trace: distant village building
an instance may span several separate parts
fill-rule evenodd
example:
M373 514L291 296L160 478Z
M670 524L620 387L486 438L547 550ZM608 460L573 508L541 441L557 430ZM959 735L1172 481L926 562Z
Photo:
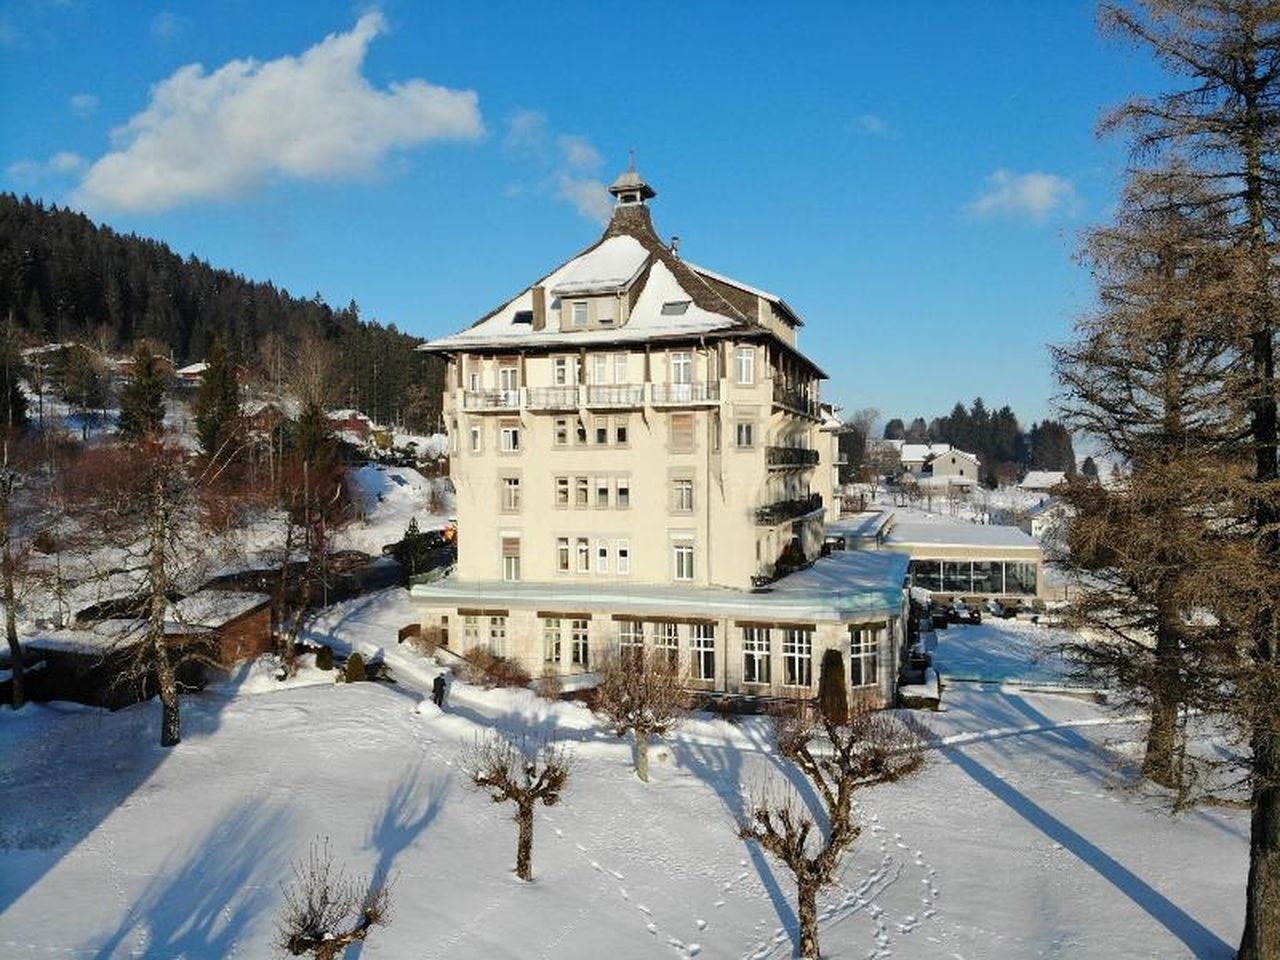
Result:
M1065 471L1030 470L1018 485L1018 489L1032 493L1052 493L1058 487L1068 482Z
M651 186L632 169L613 183L614 214L602 238L466 329L422 346L448 363L443 410L449 433L459 532L457 569L449 578L413 586L426 627L461 652L481 645L522 662L534 675L587 673L607 649L642 646L668 651L696 689L764 696L813 696L824 649L840 649L854 685L892 697L903 627L906 558L864 556L828 561L778 580L819 557L835 482L836 436L824 426L818 397L823 371L796 347L801 318L781 297L681 259L676 242L661 241L650 219ZM773 581L770 593L751 588Z
M899 453L902 470L919 480L926 477L940 478L960 486L971 486L977 484L981 462L976 455L956 448L946 443L934 443L924 444L902 443Z

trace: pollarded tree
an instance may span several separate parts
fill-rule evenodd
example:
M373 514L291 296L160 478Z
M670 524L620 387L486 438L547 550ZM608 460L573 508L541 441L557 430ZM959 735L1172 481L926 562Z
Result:
M636 755L635 770L640 780L649 782L648 748L651 738L664 736L677 727L688 713L688 697L682 686L678 668L665 653L652 650L635 649L608 656L599 668L600 682L596 689L596 709L606 717L618 737L634 735Z
M778 750L802 772L822 800L828 818L825 827L816 822L791 786L772 782L752 798L748 811L737 825L740 838L754 841L789 868L796 881L800 931L799 957L819 958L816 898L822 888L836 882L843 857L862 830L854 819L852 805L856 791L879 784L899 781L921 770L931 734L914 720L876 709L868 698L855 698L844 721L804 707L778 724Z
M309 956L317 960L339 960L353 944L365 941L373 928L389 924L391 903L390 882L387 877L376 874L369 878L349 878L340 865L335 869L328 839L311 844L307 860L293 864L293 882L283 886L283 901L279 923L279 947L293 956Z
M475 743L464 758L463 767L475 787L488 791L493 803L514 803L518 832L516 874L522 880L531 881L534 814L537 804L552 806L560 801L572 769L572 756L564 745L522 739L519 745L496 734Z

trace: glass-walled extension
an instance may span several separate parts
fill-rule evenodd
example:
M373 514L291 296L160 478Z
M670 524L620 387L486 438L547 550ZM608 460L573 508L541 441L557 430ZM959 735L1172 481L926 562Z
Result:
M1037 593L1038 581L1038 566L1035 562L990 560L912 559L910 563L911 585L932 591L964 595L1020 596L1034 597Z

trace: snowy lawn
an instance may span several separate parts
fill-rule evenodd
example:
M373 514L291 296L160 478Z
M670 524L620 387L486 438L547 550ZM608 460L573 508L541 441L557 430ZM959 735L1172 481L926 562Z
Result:
M935 665L943 679L957 679L1054 684L1066 682L1067 665L1054 648L1072 638L1070 631L1013 619L1005 620L986 617L981 624L954 624L943 630L936 630L937 647L933 654Z
M350 471L349 480L360 516L335 534L335 543L339 549L355 549L373 556L381 555L383 546L401 541L411 520L416 517L422 531L444 527L452 508L452 495L443 492L447 484L444 479L430 480L413 468L368 464ZM443 513L432 514L430 507L433 486L440 488L446 508Z
M581 705L540 701L524 691L484 691L455 683L446 713L418 706L437 668L395 644L395 629L414 616L404 592L392 590L333 608L312 635L368 654L383 650L400 683L335 686L310 669L290 688L273 690L260 668L184 702L184 742L167 753L153 746L158 707L153 703L114 713L36 705L0 719L0 957L270 957L280 882L318 834L357 872L386 869L395 877L392 924L349 952L349 958L501 958L786 957L790 952L793 888L783 869L733 835L742 792L779 769L760 720L689 722L672 746L656 749L652 784L642 786L630 772L630 749L599 728ZM1135 788L1121 749L1137 732L1086 701L973 684L949 687L941 714L925 716L945 742L919 779L865 793L859 812L866 827L836 889L821 903L824 954L842 958L1229 958L1242 918L1248 822L1244 812L1215 810L1170 817L1155 798ZM512 813L468 789L458 765L462 749L493 728L554 735L572 743L578 762L563 805L538 812L533 885L515 881Z

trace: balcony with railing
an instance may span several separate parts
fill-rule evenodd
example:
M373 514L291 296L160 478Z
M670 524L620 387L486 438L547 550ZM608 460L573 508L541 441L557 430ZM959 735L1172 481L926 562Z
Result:
M519 409L521 405L521 391L517 389L505 390L501 389L491 390L464 390L463 405L465 411L502 410L508 410Z
M579 387L571 385L553 386L555 387L529 388L527 401L529 409L536 410L576 410L579 406Z
M588 385L586 403L589 408L637 408L644 406L644 384L621 384L617 385L595 384Z
M821 509L823 505L821 495L815 492L801 498L779 501L758 507L755 514L756 525L769 526L802 517Z
M650 386L653 406L675 406L719 403L720 387L718 380L709 382L675 383L655 383Z
M776 446L768 446L766 450L766 463L771 468L805 468L815 466L819 460L819 451L814 449Z
M819 413L817 401L813 400L805 390L779 382L775 382L773 388L773 400L774 404L803 415L817 418Z

